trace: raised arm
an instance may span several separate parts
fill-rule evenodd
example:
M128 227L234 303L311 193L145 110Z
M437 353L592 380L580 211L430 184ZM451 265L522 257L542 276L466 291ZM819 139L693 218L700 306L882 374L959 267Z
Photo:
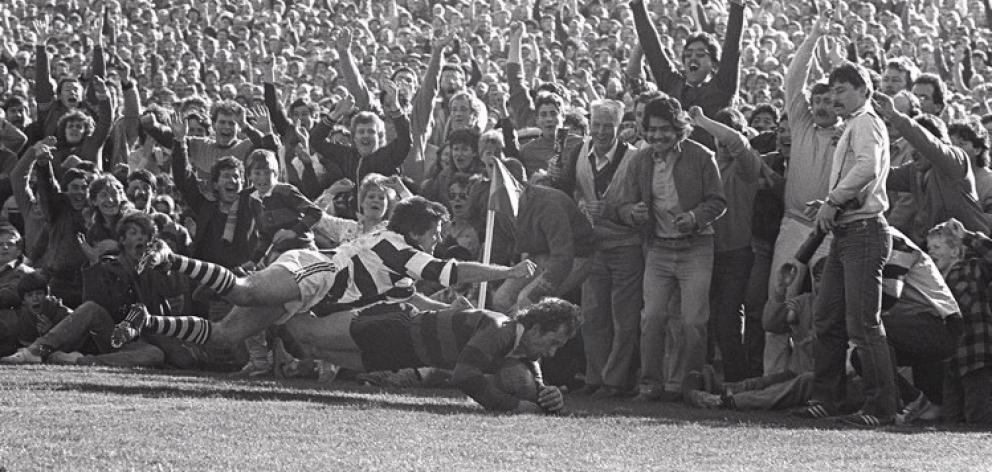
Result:
M292 125L286 113L278 99L274 81L274 71L275 65L273 62L269 69L263 85L264 102L270 116L273 127L279 136L285 135L289 130Z
M509 42L509 54L505 72L509 89L509 108L513 115L515 126L526 127L534 121L536 113L530 91L525 82L521 51L522 39L526 29L522 23L515 23L511 30Z
M196 175L191 163L189 162L188 145L187 141L184 136L174 141L171 166L173 177L176 187L187 203L187 206L195 212L199 210L206 201L206 199L200 191ZM186 123L181 123L180 127L184 128Z
M630 4L639 41L655 81L660 90L667 92L685 80L684 76L676 70L675 65L662 45L655 26L650 20L643 0L632 0Z
M705 116L701 108L697 106L692 106L689 111L690 116L694 125L703 129L712 135L721 144L727 147L729 153L739 165L739 177L748 182L756 182L760 176L762 164L760 158L746 137L729 126Z
M360 110L371 110L371 96L367 86L362 78L354 57L351 52L351 48L353 39L351 30L346 27L341 30L335 44L339 55L339 70L345 82L346 87L355 98L356 104Z
M54 85L53 87L50 66L50 59L46 47L49 36L49 30L50 26L41 21L35 21L35 28L37 35L37 43L35 47L35 86L36 100L38 105L39 111L38 121L43 121L40 111L47 111L53 105L56 99Z
M889 124L897 130L912 146L918 155L926 159L937 171L954 180L961 179L967 174L969 166L969 159L962 149L940 140L913 119L895 109L892 99L886 95L877 92L873 97L873 103L879 115L888 120Z
M90 162L94 162L99 170L102 170L102 161L100 152L106 140L109 135L112 124L112 109L110 99L106 89L106 85L101 77L93 77L93 88L98 104L98 110L96 124L92 135L87 138L79 152L79 157Z
M797 49L793 59L787 71L784 86L785 102L788 115L792 120L802 115L810 115L808 101L805 95L805 88L812 65L814 50L820 38L825 34L828 21L827 16L821 16L816 19L810 32Z
M742 0L729 0L730 8L728 24L718 71L715 77L715 83L720 90L732 95L737 93L739 86L739 79L741 39L744 21L744 8Z

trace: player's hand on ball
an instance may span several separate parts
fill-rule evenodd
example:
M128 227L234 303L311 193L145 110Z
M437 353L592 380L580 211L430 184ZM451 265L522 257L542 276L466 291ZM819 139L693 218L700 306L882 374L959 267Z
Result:
M535 414L540 414L545 412L539 405L529 401L521 400L515 410L513 410L514 413Z
M539 391L538 403L545 411L554 412L564 408L564 397L559 388L552 386L546 386Z
M515 278L523 278L532 277L536 272L537 266L532 260L526 259L519 263L511 269L511 276Z

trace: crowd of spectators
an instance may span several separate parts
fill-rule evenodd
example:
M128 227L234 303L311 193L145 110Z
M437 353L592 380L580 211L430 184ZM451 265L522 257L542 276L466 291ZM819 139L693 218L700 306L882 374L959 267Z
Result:
M794 408L793 414L814 419L838 417L863 427L931 419L992 424L992 313L987 294L992 260L992 172L988 156L992 123L992 6L988 0L872 0L836 3L753 0L11 0L0 3L0 354L4 361L241 370L239 376L285 375L272 351L294 343L277 329L250 338L237 349L212 349L150 334L116 348L110 334L138 302L154 315L197 315L220 321L231 309L230 302L179 274L135 270L152 239L166 240L172 251L243 273L259 270L288 249L333 248L385 228L394 203L414 193L444 204L450 213L436 255L509 265L527 257L539 266L535 276L489 286L488 307L509 314L550 296L569 297L582 305L581 345L562 352L544 376L600 400L683 401L700 408ZM488 212L494 173L503 167L522 184L514 214ZM421 286L417 289L445 303L478 295L479 285ZM395 385L432 376L416 370L361 378Z

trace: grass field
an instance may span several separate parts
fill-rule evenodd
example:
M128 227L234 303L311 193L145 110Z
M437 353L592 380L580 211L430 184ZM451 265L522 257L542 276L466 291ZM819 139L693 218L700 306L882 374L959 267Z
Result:
M12 472L40 470L102 471L107 470L332 470L565 470L663 470L680 471L859 470L940 471L992 470L992 432L901 427L867 431L790 419L779 413L752 414L695 410L674 404L634 404L625 401L591 402L582 397L568 396L570 415L552 417L490 415L454 390L383 391L342 382L327 386L311 382L231 381L217 376L172 372L48 366L0 367L0 469Z

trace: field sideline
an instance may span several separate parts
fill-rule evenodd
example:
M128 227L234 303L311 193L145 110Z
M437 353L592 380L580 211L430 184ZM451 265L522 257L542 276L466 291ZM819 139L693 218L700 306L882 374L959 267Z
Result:
M596 403L569 395L570 416L556 417L489 415L455 390L414 390L386 392L345 382L325 386L311 382L231 381L215 376L177 372L48 366L0 367L0 469L12 472L43 470L91 471L118 470L495 470L670 470L675 471L802 470L992 470L992 432L893 427L874 432L790 419L779 413L750 414L695 410L674 404L639 405L621 401Z

